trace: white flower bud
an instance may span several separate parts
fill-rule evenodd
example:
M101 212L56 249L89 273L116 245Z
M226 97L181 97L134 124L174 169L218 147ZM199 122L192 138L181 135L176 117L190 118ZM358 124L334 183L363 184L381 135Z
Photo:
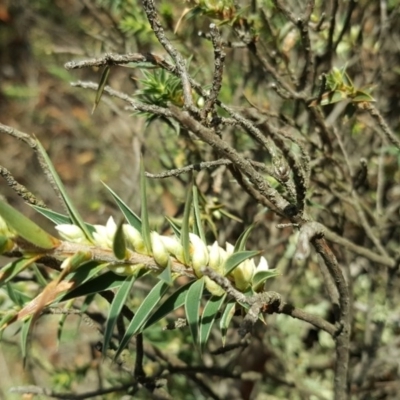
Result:
M152 251L154 259L158 265L164 268L168 265L169 255L169 254L159 234L158 233L154 231L150 233L150 237L151 241Z
M70 224L61 224L56 226L55 226L61 237L68 241L75 243L89 244L87 243L89 243L83 231L78 226Z
M234 251L234 246L228 242L226 242L226 252L228 256L232 255Z
M267 271L269 270L269 266L267 260L266 261L265 257L261 257L259 262L256 268L255 273Z
M93 234L93 238L96 244L101 247L106 248L112 248L113 244L113 240L117 229L117 226L113 218L109 216L108 222L107 220L106 226L98 225L94 225L95 231Z
M118 265L110 265L109 264L108 269L115 273L115 274L125 276L130 276L135 275L138 271L144 267L144 264L138 264L134 265L126 264L120 264Z
M192 267L195 273L198 277L203 275L200 271L201 268L208 265L209 256L206 244L202 241L200 237L190 232L189 234L190 241L192 245L190 250L191 256L191 261Z
M136 252L142 254L147 254L147 251L141 234L137 229L130 225L124 224L126 225L123 225L124 234L128 243L131 244L131 245Z
M235 285L238 290L243 291L249 287L253 277L256 268L253 260L248 259L243 262L233 270L232 274L235 281Z
M183 263L184 262L183 255L183 248L181 244L176 237L166 236L160 236L160 238L168 252L172 255L179 261Z
M219 246L217 242L215 241L212 246L208 246L209 254L209 266L214 270L219 273L223 273L223 267L224 263L227 258L227 254L225 250L220 247Z
M225 293L224 289L215 282L208 277L206 276L204 277L205 281L205 286L206 288L212 295L220 297L221 296Z

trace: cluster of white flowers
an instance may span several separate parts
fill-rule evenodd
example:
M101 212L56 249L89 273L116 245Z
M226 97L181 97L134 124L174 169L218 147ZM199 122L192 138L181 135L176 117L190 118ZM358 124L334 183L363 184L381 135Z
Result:
M181 242L174 236L163 236L154 231L150 233L151 247L151 254L147 250L141 234L137 229L130 225L124 224L123 229L124 234L128 248L138 253L146 255L151 255L159 266L165 269L171 256L180 262L184 264L184 252ZM234 246L227 242L225 249L219 246L217 242L210 246L207 246L200 237L193 233L189 233L190 245L190 265L198 278L202 277L201 267L208 266L221 275L225 275L224 267L226 260L234 253ZM236 288L242 292L251 287L254 275L259 272L266 271L269 269L268 264L265 258L261 257L257 267L253 259L247 259L236 267L229 275L232 279ZM99 225L94 225L95 231L92 233L94 244L102 248L112 249L113 245L113 240L117 229L117 225L111 216L105 226ZM91 244L81 229L74 225L63 224L56 227L62 237L68 241L76 243L87 244ZM204 277L206 287L211 294L218 296L222 295L225 291L219 285L207 277ZM135 266L124 266L114 272L126 274L137 269Z

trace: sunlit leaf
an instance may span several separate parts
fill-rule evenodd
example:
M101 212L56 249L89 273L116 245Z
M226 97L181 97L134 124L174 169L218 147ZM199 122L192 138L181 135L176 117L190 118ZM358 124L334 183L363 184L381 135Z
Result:
M73 224L79 227L84 233L87 239L91 242L91 234L87 228L85 223L78 212L70 199L60 178L47 154L40 142L36 139L37 148L46 164L58 189L66 207L70 218Z
M224 266L224 271L225 275L227 275L233 271L236 267L246 260L256 256L257 255L261 253L258 251L240 251L229 256L227 260L225 261Z
M280 275L280 274L277 269L271 269L271 270L256 272L252 280L252 287L254 290L259 289L261 285L263 285L265 281L269 279Z
M186 295L190 287L195 281L191 281L177 290L163 302L163 303L154 313L148 320L142 330L146 329L155 323L175 310L181 307L185 304Z
M15 287L11 283L7 283L6 285L6 289L8 297L12 300L13 303L20 307L22 307L28 302L32 299L29 297L24 293L14 288Z
M115 356L116 360L125 347L126 347L133 336L141 331L142 328L148 320L149 316L165 294L169 287L167 283L160 281L149 293L143 301L140 306L136 312L134 317L127 328L124 336L122 339L118 349Z
M40 256L39 255L34 257L21 258L13 261L1 268L0 273L0 287L11 280L15 276L33 264Z
M355 102L375 102L375 99L368 93L364 91L358 90L352 97L352 101Z
M227 331L230 324L230 322L235 313L235 309L236 305L235 301L231 300L233 301L228 302L221 317L220 322L220 326L222 341L222 345L225 346L226 338Z
M70 217L66 215L61 214L49 209L43 208L35 205L31 205L31 207L51 221L55 223L57 225L67 224L71 224L73 223ZM90 233L91 233L95 230L94 226L85 222L85 224Z
M324 94L321 99L320 104L323 105L327 105L339 102L340 101L344 100L348 97L347 96L346 92L339 90L335 90Z
M68 312L66 312L62 314L61 315L58 322L57 335L57 347L58 347L60 343L65 322L68 316ZM71 309L73 305L74 301L75 300L70 300L64 305L63 309L66 310L66 311Z
M215 320L217 315L220 308L224 302L226 297L226 293L222 296L212 296L207 302L202 315L200 325L200 333L199 342L201 351L203 352L208 340Z
M166 283L170 286L173 284L173 280L171 266L171 261L169 258L167 267L163 269L161 273L157 276L158 278Z
M206 243L206 240L204 231L201 218L201 214L199 204L199 196L198 189L196 185L193 185L193 205L195 221L195 225L197 228L197 233L204 243Z
M186 317L194 344L198 343L199 330L200 316L200 307L204 286L204 277L203 277L190 286L185 299L185 311Z
M112 189L103 182L103 184L113 197L118 206L125 217L128 223L138 230L140 233L142 229L142 225L141 220L126 204Z
M30 329L33 318L29 317L23 323L21 329L21 337L20 335L21 343L21 352L24 364L26 360L28 347Z
M111 304L107 319L105 326L104 338L103 347L103 353L106 354L110 343L115 325L124 305L134 283L136 279L136 276L127 277L122 284L115 296Z
M181 230L179 228L172 219L167 216L165 216L166 219L170 225L175 235L179 240L181 236Z
M150 254L152 253L152 249L150 235L150 229L147 199L146 180L144 167L144 163L143 158L141 158L140 167L140 185L141 207L141 217L142 225L141 232L143 239L144 243L148 253Z
M39 248L48 250L57 247L60 243L60 241L46 232L41 228L18 211L0 199L0 216L5 220L7 224L17 232L19 236L26 240L28 242Z
M40 270L36 264L33 264L32 266L32 270L34 271L36 278L36 280L39 284L40 285L44 287L45 286L48 284L48 281Z
M236 252L245 250L245 248L248 238L254 227L254 224L251 224L247 229L242 232L237 241L235 244L234 250L234 254Z
M124 281L126 277L116 274L111 271L106 272L97 277L89 279L103 269L108 264L103 264L98 266L91 271L84 271L84 267L77 270L74 276L69 279L74 280L76 284L75 288L63 296L61 300L63 301L82 296L86 296L119 287Z
M106 86L111 67L107 65L104 69L102 73L102 75L96 93L95 101L91 113L93 114L95 110L101 99L105 86Z
M190 255L190 238L189 240L190 224L191 209L192 201L192 189L193 181L188 189L188 193L187 198L185 204L184 213L182 222L181 235L180 240L181 238L181 242L183 249L183 260L186 265L190 265L191 258Z

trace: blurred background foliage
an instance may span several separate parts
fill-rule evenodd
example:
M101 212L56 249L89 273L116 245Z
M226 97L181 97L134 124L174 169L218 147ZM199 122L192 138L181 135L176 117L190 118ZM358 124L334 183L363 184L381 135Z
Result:
M164 55L137 0L1 0L0 5L0 122L37 136L46 148L69 193L87 222L104 224L109 215L120 216L100 182L105 181L137 212L140 206L138 191L139 157L143 152L147 171L154 173L216 158L212 150L169 121L125 110L123 104L104 96L95 112L90 115L96 93L72 87L69 82L80 80L100 81L101 70L95 68L67 71L62 67L66 61L102 56L106 52L121 53L137 52ZM338 138L329 146L315 134L315 122L306 108L295 100L282 98L272 86L273 78L264 71L246 43L258 42L273 67L288 74L287 79L302 89L301 71L304 67L304 54L296 28L274 8L273 1L222 1L200 0L196 2L158 1L157 6L162 23L173 43L190 62L188 71L206 88L211 86L213 67L213 48L207 37L210 22L218 23L225 41L232 43L226 50L226 69L219 99L240 111L249 105L283 126L287 120L298 129L289 132L308 147L313 173L307 200L310 214L335 232L360 245L368 247L370 243L352 207L345 201L348 185L340 145L346 148L351 166L356 170L364 158L368 166L368 180L360 190L366 210L372 210L369 220L389 252L399 251L400 221L393 218L400 203L400 155L396 148L385 143L366 112L348 113L347 102L328 104L323 110L327 124L339 127ZM202 361L193 350L187 330L162 331L162 325L147 334L146 339L168 357L168 363L178 366L199 365L248 373L247 379L235 380L212 376L206 382L217 390L221 399L233 393L239 398L268 399L332 399L333 340L302 322L283 315L268 316L268 325L258 327L248 347L216 358L207 353ZM315 28L310 31L316 66L315 80L308 81L316 98L320 89L319 75L344 66L355 87L371 91L377 107L396 133L400 128L400 59L399 42L400 5L398 0L317 1L311 21ZM225 166L212 170L203 170L197 174L196 181L203 195L203 211L210 241L234 242L245 227L257 221L247 248L261 249L273 268L279 268L282 275L271 283L272 288L298 307L330 319L331 306L327 300L316 256L302 262L293 260L296 238L291 227L279 229L275 226L282 219L259 205L230 178ZM56 391L82 391L129 382L134 355L127 353L120 364L103 361L96 347L102 336L94 327L75 316L68 317L60 344L57 340L57 316L50 315L41 318L33 332L33 345L26 367L22 367L17 334L3 337L0 355L0 392L3 398L21 398L8 393L9 387L30 384L52 388ZM400 314L398 289L389 300L384 299L387 278L378 266L335 245L336 254L352 287L353 306L352 375L360 380L374 378L372 387L365 383L357 399L395 399L399 390ZM111 68L108 85L146 102L180 104L182 94L175 78L158 71L128 66ZM52 210L63 211L30 149L10 137L0 136L0 164L7 167L16 179L40 197ZM181 176L164 180L149 180L148 201L152 225L161 230L168 230L163 215L180 219L189 177ZM200 384L195 373L169 376L169 394L176 399L211 398ZM233 126L224 133L224 139L255 161L271 163L270 156L247 136ZM51 227L20 200L1 179L0 190L7 200L46 228ZM357 377L375 331L382 329L382 336L365 377ZM328 27L334 3L338 5L332 48L327 53ZM149 376L163 368L156 355L146 358L145 369ZM91 312L105 315L108 303L101 299L91 303ZM22 292L38 290L27 277L20 282ZM303 1L287 2L295 15L303 9ZM12 307L6 295L1 293L1 309ZM221 346L217 335L211 341L211 350ZM228 336L231 343L238 339L233 328ZM115 393L100 397L106 399L123 398ZM343 30L351 6L349 29ZM130 305L135 308L141 298L135 296ZM153 398L142 390L137 398ZM144 294L150 288L145 286L137 291ZM385 184L377 190L382 174ZM399 288L398 278L393 278L393 286Z

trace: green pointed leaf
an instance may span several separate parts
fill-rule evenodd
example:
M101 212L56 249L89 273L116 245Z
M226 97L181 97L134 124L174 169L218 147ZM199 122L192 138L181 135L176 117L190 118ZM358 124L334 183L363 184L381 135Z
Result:
M98 293L106 290L110 290L119 287L123 283L126 278L125 276L118 275L112 272L113 271L108 271L103 274L92 279L89 278L96 274L108 264L103 264L98 266L94 269L92 274L84 274L83 267L77 270L74 276L70 278L77 282L77 287L72 290L64 295L60 300L63 301L78 297L85 296Z
M230 324L230 322L235 313L236 303L232 300L233 301L228 302L222 315L220 321L220 326L222 341L222 345L225 346L226 336L228 328Z
M224 302L226 297L226 293L222 296L212 296L208 301L205 307L201 318L200 327L200 334L199 343L201 352L203 352L207 343L214 323L217 315L220 308Z
M104 69L96 92L96 96L94 104L91 113L93 114L99 103L103 94L105 86L106 86L111 67L107 65Z
M233 271L236 267L246 260L256 256L260 254L260 252L258 251L242 251L234 253L230 256L229 256L227 260L225 261L224 266L225 275L227 275Z
M22 258L18 259L11 262L5 266L0 270L0 287L10 281L11 279L30 266L36 261L39 256L34 256L36 257Z
M57 225L68 224L72 224L72 222L71 218L66 215L61 214L56 212L49 209L47 209L34 205L29 205L33 208L38 212ZM90 233L94 232L95 230L94 226L85 222L85 224Z
M265 281L269 279L280 275L280 273L276 270L278 269L270 269L272 270L262 271L256 272L252 280L252 288L255 290L259 288Z
M113 197L118 206L125 217L128 223L135 228L140 232L141 232L142 228L142 224L141 220L126 204L112 189L103 182L102 181L103 184Z
M134 283L136 279L135 275L127 278L122 284L115 296L111 304L107 319L105 326L104 338L103 347L103 354L106 354L111 340L113 331L118 318L121 313L123 307Z
M253 229L255 225L253 224L251 224L247 229L242 232L237 241L234 248L234 253L245 250L245 247L249 236Z
M165 216L165 218L168 222L176 237L179 239L181 238L181 232L179 228L172 219L167 216Z
M184 305L187 293L190 287L195 281L191 281L177 290L163 302L163 303L154 313L148 320L145 325L143 329L144 330L157 322L175 310L183 306Z
M60 241L46 232L41 228L18 211L0 199L0 215L9 226L17 232L19 236L35 246L42 249L53 249L59 245Z
M13 303L22 308L27 303L32 299L29 297L24 293L14 288L14 287L11 283L7 283L6 285L6 289L8 297L13 301Z
M47 154L40 142L36 139L37 148L48 168L58 189L66 207L70 218L73 224L79 227L84 233L86 237L89 241L92 241L92 237L83 220L70 199L60 178Z
M113 252L116 258L120 260L122 260L126 258L127 257L127 253L126 242L124 233L123 228L123 221L122 221L118 224L113 240Z
M347 98L347 94L343 91L339 90L334 90L323 95L320 104L322 105L326 105L336 103L343 100Z
M189 240L190 224L191 209L192 201L192 190L193 180L188 190L188 195L185 203L183 221L182 219L181 238L181 242L183 249L183 257L185 265L190 265L191 260L190 253L190 238Z
M2 335L5 327L9 326L10 322L10 321L15 320L18 312L15 310L9 310L11 311L7 311L0 319L0 340L2 339Z
M150 235L150 228L148 211L147 200L146 181L143 158L141 158L140 167L140 184L141 206L141 216L142 226L141 233L148 253L152 255L152 249Z
M30 329L31 324L34 318L30 317L24 321L23 322L21 329L21 337L20 335L21 343L21 349L22 357L24 361L24 365L27 355L28 345Z
M197 228L197 230L196 234L201 238L204 243L206 243L206 239L201 219L201 215L199 203L199 196L198 189L196 185L193 185L193 205L195 221L195 225Z
M37 282L43 287L45 287L47 286L49 282L47 281L45 277L36 264L33 264L32 266L32 270L34 271L36 278Z
M67 311L66 313L61 314L61 315L58 322L57 335L57 347L58 347L61 341L62 334L66 319L67 319L68 315ZM65 310L69 310L72 308L74 301L73 299L72 299L64 305L63 309Z
M364 91L359 90L358 89L352 98L352 101L355 102L375 102L375 99L368 93Z
M163 269L163 271L157 276L160 280L165 282L166 283L170 286L173 284L173 280L171 266L171 261L169 258L167 267Z
M127 328L124 336L115 355L115 359L117 359L121 352L126 347L133 336L141 331L143 327L147 321L150 315L168 289L169 285L161 280L149 293L143 301L137 311L134 317Z
M192 284L187 293L185 300L185 311L186 317L190 330L193 340L194 344L197 345L198 341L199 332L200 314L200 305L204 287L204 277Z

